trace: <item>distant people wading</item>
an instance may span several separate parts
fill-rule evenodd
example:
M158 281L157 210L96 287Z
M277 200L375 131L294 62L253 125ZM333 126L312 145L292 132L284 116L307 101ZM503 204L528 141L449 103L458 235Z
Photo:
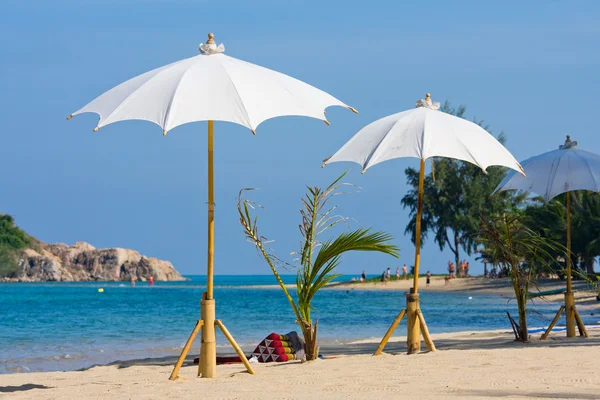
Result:
M450 279L452 279L456 277L455 275L455 271L456 269L454 264L450 261L448 263L448 267L449 275Z

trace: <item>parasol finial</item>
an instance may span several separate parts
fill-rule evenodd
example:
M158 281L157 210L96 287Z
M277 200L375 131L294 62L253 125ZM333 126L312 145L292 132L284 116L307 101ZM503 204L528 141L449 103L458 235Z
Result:
M559 146L559 149L568 149L572 148L577 147L577 141L572 141L570 135L566 135L566 139L564 143L564 144Z
M428 108L434 110L438 110L440 106L440 102L432 102L430 93L426 93L426 95L425 99L421 99L416 102L416 106L417 108L421 107Z
M221 44L217 46L214 40L214 34L212 33L208 33L208 39L206 43L207 44L201 43L199 46L199 50L201 54L207 55L223 53L225 50L225 48L223 44Z

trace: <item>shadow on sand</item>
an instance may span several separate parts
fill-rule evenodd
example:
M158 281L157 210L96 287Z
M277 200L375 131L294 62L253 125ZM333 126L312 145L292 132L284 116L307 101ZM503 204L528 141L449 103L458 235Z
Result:
M0 393L9 393L26 391L34 389L50 389L51 387L43 385L33 384L24 384L20 386L0 386Z
M591 336L587 339L580 337L566 338L563 333L556 334L541 342L538 335L533 336L531 342L527 343L515 342L511 337L512 333L508 332L506 334L485 332L479 333L473 332L463 334L454 338L437 338L433 335L434 342L439 351L452 350L478 350L511 349L538 347L546 348L551 347L563 347L600 346L600 336ZM366 355L373 354L377 347L378 343L357 343L341 345L326 345L321 347L321 352L326 358L341 355ZM174 366L179 356L168 356L160 358L151 358L121 361L117 361L106 365L124 368L135 366ZM406 354L406 345L404 340L388 342L385 349L386 353L395 355ZM183 365L188 366L194 365L192 360L198 355L189 355ZM229 353L219 353L219 356L235 356L233 350ZM251 349L244 349L248 355ZM277 365L288 365L291 363L282 363ZM81 370L92 368L99 365L95 365ZM421 349L426 350L423 344Z

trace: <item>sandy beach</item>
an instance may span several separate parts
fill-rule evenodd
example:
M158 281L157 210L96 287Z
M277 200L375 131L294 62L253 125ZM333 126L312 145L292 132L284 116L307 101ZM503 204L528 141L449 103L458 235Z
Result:
M502 330L449 333L432 335L439 351L408 356L405 352L405 336L394 336L380 357L371 356L378 343L377 337L339 345L326 345L321 350L327 359L306 363L299 362L254 364L256 375L249 375L241 364L218 365L216 380L197 379L197 367L189 356L180 372L181 378L174 382L167 380L177 357L125 361L103 366L96 366L80 371L15 374L3 375L0 396L13 399L154 399L159 398L194 399L199 397L209 399L373 399L492 399L552 398L561 399L600 399L600 330L590 329L590 337L566 339L564 331L553 333L547 341L539 341L539 334L532 335L530 344L514 342L514 335L508 330ZM512 290L507 280L488 281L480 278L454 279L450 285L444 286L443 279L434 279L430 288L424 290L474 293L482 291L509 296ZM336 284L332 290L407 290L411 282L402 280L381 284ZM593 292L580 290L578 296L580 308L599 308ZM562 288L563 282L549 280L539 282L539 290ZM546 301L561 302L561 294L547 296ZM581 290L586 284L578 282Z
M241 364L217 366L218 378L213 380L196 378L197 367L189 363L182 368L179 380L172 382L168 380L174 359L142 360L92 368L84 371L19 374L3 375L0 390L0 397L15 399L166 399L386 399L521 399L525 398L556 399L600 399L600 333L593 330L589 339L576 338L566 339L563 333L556 333L549 340L542 342L535 338L528 344L515 343L511 333L504 331L484 332L468 332L434 335L438 351L408 356L404 354L404 337L396 337L386 348L387 353L377 357L370 356L378 343L371 341L363 341L340 347L322 349L329 358L308 363L293 362L285 363L255 364L256 376L248 375Z
M506 296L514 296L514 290L509 279L488 279L481 277L472 277L457 279L453 279L446 285L444 277L434 276L431 280L430 288L426 288L426 281L424 277L419 278L420 293L435 292L461 292L466 294L485 293L491 293ZM368 282L364 283L356 282L348 282L331 284L327 289L340 290L403 290L408 292L413 284L413 280L392 280L386 283L376 282ZM598 307L598 303L596 299L596 292L592 290L586 281L574 281L573 285L578 306L584 309ZM565 282L555 279L539 279L530 289L530 293L534 293L558 290L565 288ZM537 297L542 301L559 303L563 301L563 294L549 294Z

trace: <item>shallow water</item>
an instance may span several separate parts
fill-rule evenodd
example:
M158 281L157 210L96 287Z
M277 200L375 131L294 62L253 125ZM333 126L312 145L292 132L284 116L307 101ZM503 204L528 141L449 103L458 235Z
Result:
M205 276L191 276L188 282L159 282L151 287L144 282L132 287L127 283L38 283L0 284L0 373L36 371L71 370L118 360L178 355L199 316L199 302L205 287ZM254 288L250 286L277 284L272 275L262 276L215 276L215 297L217 301L217 318L222 319L239 344L250 350L270 332L284 333L297 329L294 316L280 288ZM315 299L315 317L319 319L319 338L324 343L342 343L358 339L381 337L405 303L403 291L322 290ZM469 330L510 329L506 314L507 309L516 317L516 303L508 297L493 294L421 292L422 308L431 332L436 333ZM542 315L531 313L530 326L547 325L557 307L539 300L529 307ZM216 343L230 352L227 342L220 334ZM294 276L284 276L285 283L294 283ZM584 316L584 322L597 322L594 317ZM403 324L397 329L397 335L406 332Z

